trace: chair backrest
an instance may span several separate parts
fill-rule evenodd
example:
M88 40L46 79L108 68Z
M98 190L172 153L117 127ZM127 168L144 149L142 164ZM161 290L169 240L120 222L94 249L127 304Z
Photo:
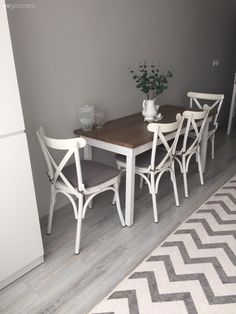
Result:
M210 110L216 109L214 110L216 111L214 116L213 123L215 131L218 127L218 118L221 108L223 102L224 96L223 94L212 94L202 93L192 92L188 92L187 95L190 99L190 108L192 108L194 104L200 109L203 109L203 105L201 103L203 100L205 105L206 104L205 101L207 101L207 104L210 108ZM210 104L209 102L210 100Z
M83 190L83 184L81 168L79 152L79 149L84 147L86 145L86 141L82 138L60 139L56 139L47 137L43 128L41 126L36 133L46 162L48 169L48 174L50 182L57 184L58 180L62 181L73 194L74 188L62 172L64 168L68 163L73 157L76 167L77 176L78 184L78 190L81 191ZM63 157L59 163L56 162L50 150L55 150L66 151Z
M183 145L181 151L181 152L186 153L190 153L195 149L199 147L201 140L203 131L205 127L208 116L209 115L210 107L204 104L203 109L204 110L198 111L190 111L188 110L183 112L183 117L186 122L186 127L184 135ZM194 139L190 146L187 146L189 137Z
M172 160L173 156L175 153L176 147L181 130L183 122L183 117L179 114L177 114L176 119L176 121L172 123L150 123L147 127L149 131L154 133L153 136L153 143L152 147L151 160L150 169L153 170L157 170L162 168L165 163L169 160ZM166 154L163 159L162 159L158 165L155 164L157 150L158 139L160 139L161 143L165 148L166 150ZM170 144L167 140L165 136L166 133L170 133L172 132L176 132L176 134L173 143Z

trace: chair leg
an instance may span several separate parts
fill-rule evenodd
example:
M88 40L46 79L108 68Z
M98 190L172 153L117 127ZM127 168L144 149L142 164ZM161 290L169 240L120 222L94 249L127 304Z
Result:
M124 228L125 224L126 226L125 222L121 209L120 203L120 199L118 190L119 186L117 182L116 184L114 184L115 191L114 194L115 201L117 208L117 210L121 224Z
M91 210L93 206L93 199L89 202L88 206Z
M184 156L182 156L182 159L183 173L184 188L184 192L186 199L188 196L188 189L187 176L186 161L186 157Z
M143 178L144 177L140 176L140 180L139 187L141 190L143 187Z
M121 177L122 171L119 175L118 180L118 186L117 190L119 191L119 187L121 179ZM114 194L112 202L113 205L115 205L116 199L116 195ZM121 166L117 164L118 171L119 169L121 172Z
M146 180L145 182L142 176L140 176L140 180L139 187L141 190L143 187L143 183L147 185L147 184ZM150 182L150 174L149 172L146 176Z
M204 185L204 181L203 176L201 162L200 153L198 152L195 154L197 155L198 167L199 172L200 180L201 185Z
M82 222L83 206L83 196L82 194L78 200L78 209L77 226L76 235L75 250L75 254L78 255L80 250L80 244L81 230Z
M172 165L172 168L170 174L171 174L171 178L173 186L175 201L177 207L179 207L179 199L177 187L175 172L174 165Z
M50 202L49 213L48 220L47 233L48 235L51 234L52 230L52 227L53 213L55 201L55 189L53 185L51 185L51 189Z
M115 205L116 203L116 198L115 194L114 194L112 202L112 205Z
M211 159L214 160L215 158L215 134L213 134L211 138Z
M158 221L158 217L157 206L156 199L155 184L155 177L154 173L151 173L151 190L152 198L153 206L154 222L157 223Z

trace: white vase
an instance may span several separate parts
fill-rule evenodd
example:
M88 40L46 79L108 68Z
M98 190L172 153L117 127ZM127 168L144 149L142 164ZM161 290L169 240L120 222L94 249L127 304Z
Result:
M143 103L143 109L142 113L144 117L144 121L147 122L153 122L155 117L156 117L158 112L159 106L157 105L155 105L155 99L153 100L144 100Z

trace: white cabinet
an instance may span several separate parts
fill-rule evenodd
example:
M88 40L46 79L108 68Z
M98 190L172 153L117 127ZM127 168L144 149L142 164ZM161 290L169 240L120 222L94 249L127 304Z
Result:
M43 262L43 248L35 194L30 162L27 142L19 92L13 55L6 10L5 1L0 0L0 289Z
M0 139L0 147L1 151L0 158L0 256L0 288L20 276L26 271L43 262L43 249L36 202L28 150L26 138L26 135L23 133L15 136Z
M23 117L21 107L18 85L16 77L16 73L11 42L9 29L7 17L5 6L5 2L2 0L0 0L0 136L12 133L17 132L25 129Z

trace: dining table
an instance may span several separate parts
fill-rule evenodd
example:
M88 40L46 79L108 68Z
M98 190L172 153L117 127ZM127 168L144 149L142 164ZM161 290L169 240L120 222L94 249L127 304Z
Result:
M92 158L92 147L94 147L115 153L121 154L126 156L126 180L125 203L125 220L127 226L132 226L134 219L134 202L135 180L135 157L140 154L152 148L153 134L147 130L147 123L145 122L141 112L140 112L112 120L105 123L102 128L95 128L90 131L84 131L80 129L73 130L75 135L83 137L86 141L87 144L84 149L84 159L91 160ZM167 123L174 122L178 113L182 114L187 108L183 106L167 105L169 104L160 106L159 111L162 115L162 119L159 123ZM202 135L200 154L201 153L202 170L205 171L206 162L207 148L209 124L212 120L214 114L210 112ZM175 136L174 131L166 136L167 140L172 140ZM186 131L184 126L181 131L182 134Z

